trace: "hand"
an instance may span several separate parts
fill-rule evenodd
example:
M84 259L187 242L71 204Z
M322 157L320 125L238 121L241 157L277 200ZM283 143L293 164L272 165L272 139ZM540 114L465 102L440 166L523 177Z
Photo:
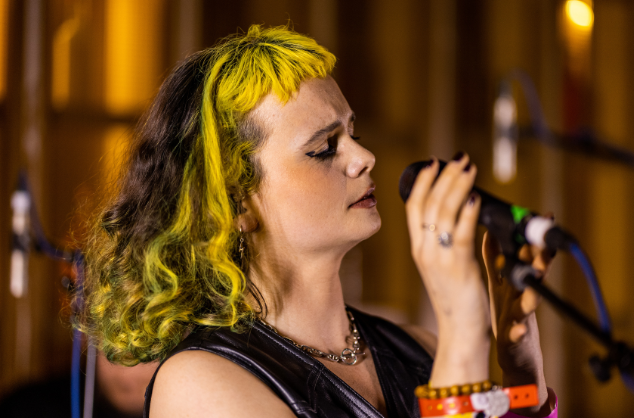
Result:
M551 412L547 402L548 396L543 370L543 361L535 312L541 299L533 289L527 288L522 292L515 289L510 282L500 276L495 266L496 258L500 255L499 244L487 231L483 241L483 255L488 275L492 328L496 341L499 364L503 371L504 386L522 385L532 383L537 384L540 401L540 406L520 411L523 416L546 416ZM544 277L551 263L551 257L547 252L526 245L520 249L519 259L530 264L538 272L540 277Z
M480 205L479 196L470 194L477 171L466 155L449 163L435 182L439 167L437 160L420 172L410 194L406 207L412 255L422 277L438 320L439 330L438 346L432 377L434 386L470 383L486 379L488 375L488 331L490 326L489 305L474 252L475 231ZM451 245L444 246L439 243L439 233L450 232L453 241Z

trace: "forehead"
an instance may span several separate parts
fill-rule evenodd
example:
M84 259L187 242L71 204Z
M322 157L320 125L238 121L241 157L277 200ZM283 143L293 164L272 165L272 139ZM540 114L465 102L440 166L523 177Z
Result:
M264 126L268 136L276 136L282 134L293 139L306 133L311 133L339 119L345 127L347 120L352 112L338 85L330 76L324 79L314 78L302 82L299 89L286 104L281 103L275 94L271 93L263 98L254 111L254 115Z

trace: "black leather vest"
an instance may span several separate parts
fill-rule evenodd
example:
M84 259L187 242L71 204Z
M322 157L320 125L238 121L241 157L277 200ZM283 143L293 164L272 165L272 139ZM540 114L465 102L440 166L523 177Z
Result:
M382 414L342 380L314 358L296 347L256 321L250 331L239 334L226 329L199 328L179 344L167 358L186 350L204 350L225 358L247 369L271 388L292 410L299 417L314 418L357 417L380 418ZM385 320L349 308L354 315L358 330L373 358L388 412L389 418L420 417L414 390L416 386L427 383L431 372L432 358L421 346L399 327ZM149 418L149 412L155 373L147 388L145 398L144 417Z

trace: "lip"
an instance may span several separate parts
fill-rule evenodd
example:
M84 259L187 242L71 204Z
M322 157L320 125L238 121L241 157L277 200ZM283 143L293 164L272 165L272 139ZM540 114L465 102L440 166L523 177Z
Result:
M367 200L372 201L373 205L370 206L374 206L376 203L376 199L373 195L373 191L374 192L376 188L374 184L372 184L367 190L358 200L353 203L349 205L349 208ZM361 205L364 206L369 206L367 205ZM372 202L368 202L366 203L370 203Z

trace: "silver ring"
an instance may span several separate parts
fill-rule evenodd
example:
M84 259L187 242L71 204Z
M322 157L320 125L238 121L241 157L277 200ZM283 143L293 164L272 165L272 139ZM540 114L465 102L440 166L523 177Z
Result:
M438 236L438 241L441 246L446 248L450 248L452 246L453 242L453 238L451 233L447 232L441 232Z
M423 229L432 232L436 230L436 226L435 224L431 224L423 223L422 226Z

